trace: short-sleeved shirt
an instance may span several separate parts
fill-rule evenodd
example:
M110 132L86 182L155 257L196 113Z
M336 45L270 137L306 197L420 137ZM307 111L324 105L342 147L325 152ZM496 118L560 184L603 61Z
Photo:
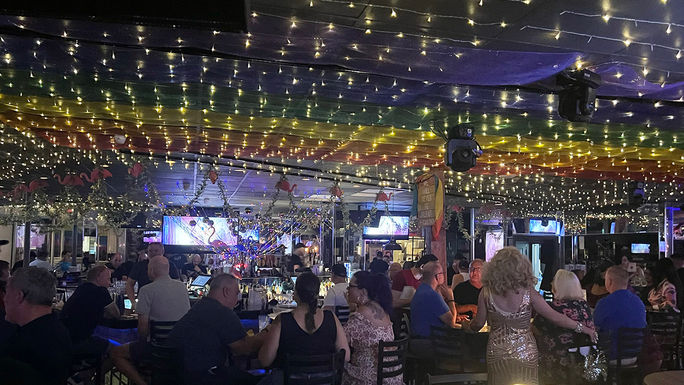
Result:
M430 337L430 326L445 326L439 317L450 311L446 303L440 294L434 290L428 285L423 283L418 287L410 305L411 317L411 334L420 337Z
M72 343L68 331L55 314L47 314L32 321L16 329L15 333L0 346L0 357L15 361L20 364L26 365L39 375L38 383L48 385L65 385L71 367L72 355ZM12 383L25 383L26 379L22 378L18 382L14 382L16 374L9 370L3 374L3 380Z
M151 321L177 321L183 317L190 308L188 292L185 284L177 280L174 280L168 277L164 277L156 280L140 289L138 295L138 301L136 307L137 314L147 315Z
M230 349L229 345L244 338L246 334L238 317L233 310L226 307L213 298L205 297L193 306L191 310L180 319L174 327L169 337L169 343L181 352L184 362L184 369L187 375L202 373L215 366L220 367L224 366Z
M49 271L53 271L53 267L50 262L44 260L36 259L29 264L29 266L42 268Z
M96 327L102 320L105 307L111 303L112 299L107 288L98 286L90 282L85 282L78 287L66 302L61 313L61 317L64 324L67 328L73 342L76 343L84 340L91 336Z
M646 327L646 313L644 304L639 297L627 290L618 290L599 300L594 311L594 323L601 333L608 332L612 335L616 335L619 328L642 328ZM617 351L617 338L611 337L613 344L611 356Z
M343 282L335 284L329 289L324 300L323 306L331 306L335 307L340 306L349 306L347 301L345 297L345 292L347 291L348 283Z
M410 268L405 270L402 270L397 273L392 282L392 290L398 291L402 292L405 286L411 286L417 289L421 284L419 280L415 278Z
M462 305L478 305L478 298L481 290L472 285L470 280L457 284L453 291L454 295L454 300L457 304Z
M130 272L129 278L135 280L138 284L138 291L144 286L150 283L151 281L148 275L148 270L149 260L144 260L134 264ZM173 264L169 264L169 274L171 278L176 279L180 278L177 268Z

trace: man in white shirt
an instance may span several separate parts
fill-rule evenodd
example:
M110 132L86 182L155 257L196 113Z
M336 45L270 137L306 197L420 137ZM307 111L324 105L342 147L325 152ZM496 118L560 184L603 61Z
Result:
M349 315L348 303L345 296L348 287L347 278L347 270L343 264L334 264L331 269L332 274L331 281L335 284L328 291L323 304L323 310L329 310L336 314L342 323L346 322Z
M47 261L48 254L43 251L38 251L36 260L32 261L29 265L29 266L33 266L45 269L46 270L51 272L54 270L52 264Z
M142 287L139 291L136 313L138 314L138 341L128 344L117 346L112 349L111 358L117 368L137 385L147 385L133 364L148 361L151 355L151 348L147 340L149 333L149 321L177 321L185 315L190 308L188 293L185 284L177 280L171 279L169 275L169 260L163 256L156 256L149 259L148 270L148 276L153 282Z

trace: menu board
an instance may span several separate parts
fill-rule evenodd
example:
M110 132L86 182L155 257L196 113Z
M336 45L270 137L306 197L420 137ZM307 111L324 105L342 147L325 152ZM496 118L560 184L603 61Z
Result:
M435 178L430 173L430 176L425 178L420 182L418 184L418 205L417 214L419 226L423 227L426 226L432 226L434 223L436 218L435 207Z

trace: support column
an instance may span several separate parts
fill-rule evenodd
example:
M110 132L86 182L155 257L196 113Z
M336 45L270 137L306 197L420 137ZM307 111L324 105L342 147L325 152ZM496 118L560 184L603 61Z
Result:
M22 267L27 267L31 261L30 260L31 230L31 223L27 221L24 225L24 229L23 258L23 262Z
M470 209L470 225L469 232L471 240L470 245L470 259L471 261L475 259L475 247L476 243L475 234L475 211L476 209L474 207Z

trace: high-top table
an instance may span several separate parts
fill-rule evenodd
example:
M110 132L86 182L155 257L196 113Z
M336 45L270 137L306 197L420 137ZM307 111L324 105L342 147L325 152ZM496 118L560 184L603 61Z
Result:
M674 371L667 371L652 373L646 376L643 381L644 385L665 385L684 384L684 370L676 370Z

